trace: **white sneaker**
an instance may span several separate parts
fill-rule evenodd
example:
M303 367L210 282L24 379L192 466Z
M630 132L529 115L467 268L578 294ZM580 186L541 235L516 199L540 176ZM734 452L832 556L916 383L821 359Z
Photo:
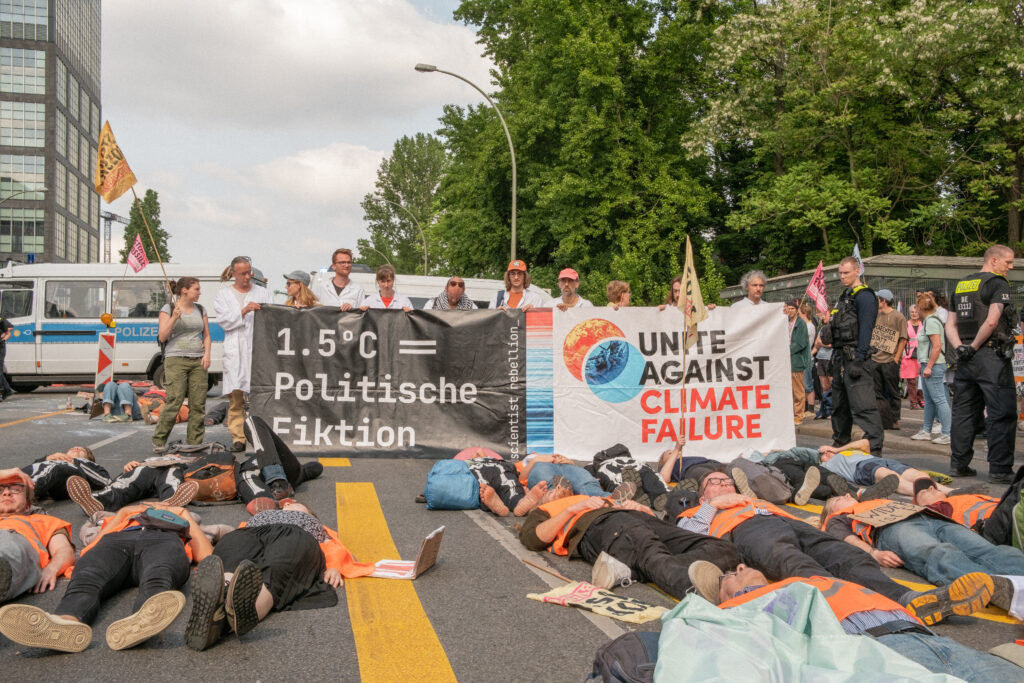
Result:
M931 440L932 438L931 433L926 431L922 429L922 430L910 437L913 440Z
M934 422L931 432L933 434L941 434L941 432L942 428L940 423L936 422L935 424Z
M629 567L617 559L602 551L594 563L591 583L595 586L606 589L610 589L616 586L627 586L631 584L632 572Z
M937 444L950 444L950 437L947 435L941 435L940 435L933 439L932 438L932 443Z

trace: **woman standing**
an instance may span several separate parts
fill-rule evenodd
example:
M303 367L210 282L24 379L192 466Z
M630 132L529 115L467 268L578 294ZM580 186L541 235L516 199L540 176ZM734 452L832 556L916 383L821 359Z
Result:
M288 294L288 298L285 303L288 306L299 308L305 308L318 305L319 301L310 289L309 286L311 279L309 273L299 270L284 275L286 282L286 290Z
M208 383L208 373L211 357L211 345L208 318L202 306L197 303L201 293L199 279L192 277L182 277L172 287L172 293L178 297L174 304L166 304L159 313L158 341L164 345L164 385L167 400L162 410L152 438L154 449L163 449L183 401L187 398L189 405L187 444L202 444L205 434L204 418Z
M917 379L920 373L920 365L917 359L917 337L921 327L920 311L916 305L911 305L909 311L909 318L907 326L908 341L901 361L900 372L900 377L907 380L907 393L911 409L923 408L923 393L918 387Z
M947 391L944 381L947 362L943 353L944 345L944 327L937 313L937 304L931 293L919 293L917 299L919 312L925 319L917 338L917 359L921 366L921 381L924 397L924 414L922 430L910 438L917 440L929 440L938 444L950 444L951 415ZM936 416L941 426L941 433L932 439L931 429Z
M400 309L407 312L412 310L412 302L405 296L395 291L395 269L390 265L381 265L376 272L376 279L378 287L378 292L364 298L360 309L364 311L371 308L378 309Z
M815 415L815 391L813 353L812 354L812 360L804 371L804 384L806 396L806 410L803 418L813 418ZM817 338L816 333L816 327L813 321L813 317L814 309L809 302L802 301L799 308L799 318L804 321L807 328L808 334L808 340L812 343Z

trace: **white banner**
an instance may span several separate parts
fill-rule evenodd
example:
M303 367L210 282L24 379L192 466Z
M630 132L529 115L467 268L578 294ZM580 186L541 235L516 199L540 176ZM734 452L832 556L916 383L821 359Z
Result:
M553 311L553 402L555 451L575 459L587 460L615 443L623 443L638 460L654 461L683 434L687 440L685 454L728 462L750 447L764 452L795 446L788 324L780 303L749 307L716 307L698 327L699 341L687 351L685 384L682 362L683 316L678 309L634 308L590 308Z

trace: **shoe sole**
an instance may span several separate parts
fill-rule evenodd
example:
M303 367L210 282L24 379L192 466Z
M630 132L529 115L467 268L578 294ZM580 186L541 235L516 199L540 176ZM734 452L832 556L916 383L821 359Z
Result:
M744 471L739 468L732 468L731 473L737 492L753 498L757 498L756 494L749 485L749 481Z
M11 604L0 608L0 631L8 638L22 645L66 652L80 652L86 649L91 641L92 631L88 625L79 623L59 623L54 621L52 617L40 608L25 604Z
M186 600L184 595L177 591L164 591L147 599L140 609L132 615L112 623L108 628L105 636L108 646L114 650L124 650L139 644L160 633L173 623L184 607Z
M84 478L77 476L71 476L67 481L66 487L69 497L77 504L78 504L87 517L91 517L95 514L104 510L104 506L97 499L93 497L91 488L89 484Z
M193 650L201 651L212 645L215 640L213 632L217 622L216 615L218 608L222 608L224 597L224 582L223 563L217 555L210 555L199 564L192 579L191 586L192 609L184 633L186 645Z
M170 506L185 507L193 500L199 489L199 484L194 481L185 481L175 490L174 494L162 503Z
M259 622L255 604L262 585L262 574L258 567L250 561L244 561L236 570L229 585L225 602L228 620L237 635L241 636L252 630Z
M828 474L826 477L826 483L832 491L834 495L841 496L850 493L850 486L847 481L838 475L832 474Z
M991 600L994 590L994 585L991 577L984 573L976 572L959 577L943 591L928 593L913 599L908 606L909 611L929 626L934 625L952 615L966 616L985 608Z
M860 502L883 498L887 498L897 490L899 485L899 477L894 474L885 477L875 484L864 489L863 493L858 498Z
M608 590L621 585L623 581L631 580L632 576L632 571L629 577L622 579L617 579L612 562L613 558L603 551L601 556L599 556L593 567L591 581L592 585Z
M820 471L814 467L806 471L803 483L794 495L793 500L796 505L805 505L809 501L815 489L819 486L821 477Z

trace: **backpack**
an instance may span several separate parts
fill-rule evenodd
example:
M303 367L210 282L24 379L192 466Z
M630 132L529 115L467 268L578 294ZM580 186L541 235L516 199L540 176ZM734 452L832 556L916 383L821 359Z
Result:
M428 510L461 510L478 509L480 505L479 483L476 477L470 470L465 461L452 459L450 460L441 460L434 464L427 476L424 494Z
M166 348L169 338L161 343L158 338L157 340L159 345L161 356L165 358L165 352ZM199 311L201 317L205 317L206 315L204 307L198 303L194 303L195 308Z
M653 682L658 653L659 632L636 631L625 634L599 647L595 655L593 670L587 680L608 683L646 683Z
M219 502L233 500L237 495L235 476L236 464L233 454L220 442L211 442L197 445L186 445L172 444L167 451L196 456L196 458L185 470L184 475L185 481L196 481L199 485L199 489L192 502Z
M1016 473L1014 479L1002 496L996 507L984 522L979 533L987 540L995 545L1011 545L1024 549L1024 508L1021 504L1021 489L1024 484L1024 466L1020 466Z

